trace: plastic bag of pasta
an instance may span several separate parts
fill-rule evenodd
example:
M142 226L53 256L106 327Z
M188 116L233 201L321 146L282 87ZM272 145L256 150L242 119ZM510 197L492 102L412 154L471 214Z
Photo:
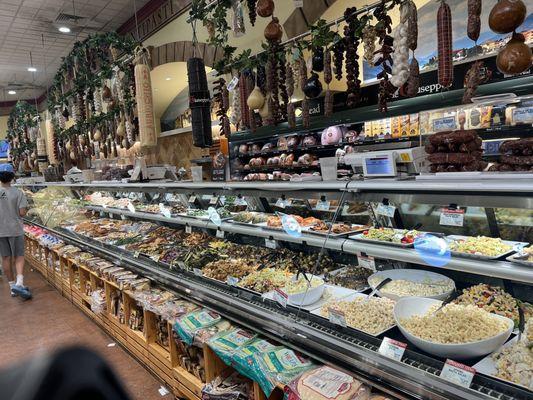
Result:
M257 338L237 349L231 356L231 366L242 375L247 377L253 380L257 380L252 360L250 358L254 353L265 352L275 348L277 346L266 340L261 338Z
M286 400L368 400L370 397L370 388L351 376L343 372L328 366L322 366L305 372L289 383L285 388Z
M221 321L221 316L217 313L213 311L205 309L201 309L187 314L180 318L178 318L173 326L173 329L185 344L192 345L196 334L201 331L216 324Z
M252 382L241 376L235 372L228 376L219 376L204 386L202 390L202 400L247 400L251 398L251 394L253 390L252 386Z
M219 333L213 336L208 342L209 347L217 354L226 365L232 365L232 356L239 348L253 341L258 335L238 327L224 332Z
M249 362L254 373L256 380L267 397L269 397L275 387L279 384L285 385L289 383L294 379L306 371L315 367L311 361L291 349L283 347L276 347L268 351L256 353L249 357L247 361Z

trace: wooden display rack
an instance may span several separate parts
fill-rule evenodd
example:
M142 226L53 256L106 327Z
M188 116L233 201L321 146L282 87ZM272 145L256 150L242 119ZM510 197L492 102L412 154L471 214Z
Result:
M79 308L146 368L169 388L177 399L200 400L204 383L195 375L180 366L179 359L182 354L172 335L172 324L165 320L168 331L168 346L164 346L157 342L157 331L160 317L152 312L140 308L128 290L122 290L114 283L100 277L78 261L71 259L41 245L39 241L26 235L26 259L28 264L42 275L61 294ZM205 379L208 383L221 374L232 372L232 368L227 366L205 343L202 349L204 360ZM100 314L94 313L91 308L91 299L87 293L98 288L104 289L106 296L106 311ZM257 384L253 381L254 400L283 400L283 387L277 387L268 399ZM143 332L130 328L131 311L136 307L143 316ZM118 317L111 312L111 300L114 295L120 298L123 306L123 324Z

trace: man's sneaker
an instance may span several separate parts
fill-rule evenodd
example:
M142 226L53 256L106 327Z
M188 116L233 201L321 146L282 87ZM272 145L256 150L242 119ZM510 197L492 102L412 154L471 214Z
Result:
M17 297L18 296L11 288L11 297Z
M14 293L15 296L20 296L22 299L27 300L32 298L32 295L28 287L17 285L15 285L11 287L12 297Z

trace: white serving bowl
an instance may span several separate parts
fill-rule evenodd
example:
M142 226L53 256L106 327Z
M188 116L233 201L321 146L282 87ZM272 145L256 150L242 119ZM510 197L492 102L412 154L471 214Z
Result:
M438 295L428 296L423 296L431 299L444 300L452 293L455 288L455 284L453 280L443 275L434 272L414 269L394 269L390 270L379 271L368 277L369 286L373 289L382 281L387 278L391 278L393 280L404 280L418 283L422 283L430 281L435 282L441 282L446 281L451 283L452 289ZM396 301L403 297L380 290L376 293L381 297L386 297ZM377 284L370 283L375 279ZM408 298L412 296L404 296Z
M301 292L292 294L288 294L288 303L295 306L306 306L317 302L322 296L324 292L325 288L325 282L321 282L323 283L313 288L309 288L306 294L306 291Z
M402 333L411 343L428 353L436 356L458 360L478 357L486 355L493 352L503 345L509 338L514 328L514 322L510 319L496 314L492 314L494 317L502 319L507 324L508 328L503 332L493 337L478 341L461 344L446 344L431 342L420 338L412 334L402 326L401 320L416 315L425 315L432 305L442 303L441 301L433 299L416 297L406 297L401 299L396 303L393 311L395 320L398 327Z

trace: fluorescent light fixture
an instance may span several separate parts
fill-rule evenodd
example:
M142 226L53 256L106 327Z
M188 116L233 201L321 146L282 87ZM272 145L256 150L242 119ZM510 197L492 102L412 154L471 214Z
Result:
M10 90L9 89L8 94L13 95L15 95L17 92L14 90Z
M28 72L37 72L37 69L34 67L29 67L27 68Z
M171 77L166 77L166 79L164 80L168 81L172 79Z
M61 26L57 29L61 32L64 33L70 33L71 31L71 29L69 27L65 26Z

